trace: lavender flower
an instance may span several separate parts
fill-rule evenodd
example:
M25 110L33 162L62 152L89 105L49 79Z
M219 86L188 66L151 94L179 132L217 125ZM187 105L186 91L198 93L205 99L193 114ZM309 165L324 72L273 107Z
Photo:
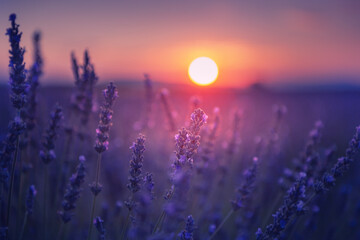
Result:
M254 186L254 183L256 178L257 170L258 158L254 156L253 161L253 165L248 169L244 172L244 180L242 184L237 190L238 194L237 199L231 202L232 204L233 210L236 211L241 208L242 208L244 203L248 198Z
M186 224L186 228L179 234L179 240L193 240L193 234L195 226L194 225L194 220L191 214L187 218Z
M133 193L135 193L140 190L141 174L141 169L143 165L143 158L144 158L143 154L145 150L145 146L144 145L145 141L145 137L143 135L139 135L137 139L136 140L130 148L132 151L132 158L130 162L130 175L129 179L130 183L127 186L129 190Z
M60 126L61 120L63 119L63 115L62 108L58 105L56 105L55 110L51 113L50 117L49 126L47 130L46 131L45 140L42 144L44 149L40 151L40 157L45 164L47 164L56 159L56 156L54 151L55 145L55 140L57 139L58 133L57 131Z
M105 97L105 102L100 111L100 119L98 127L96 130L97 137L95 145L95 149L98 153L102 153L108 149L109 141L108 143L109 135L109 131L112 124L111 122L113 113L112 108L114 102L118 95L118 92L116 88L113 84L112 81L107 88L103 91L104 99Z
M28 83L26 81L26 73L24 59L24 52L25 52L24 48L20 47L20 43L22 34L19 30L19 25L15 23L16 18L16 14L11 14L8 21L11 21L11 28L8 28L6 33L9 37L9 41L11 46L10 55L10 61L9 65L10 69L10 80L11 92L10 97L13 105L18 111L25 106L26 100L26 92L28 87Z
M299 177L295 183L291 187L288 191L287 194L284 198L283 204L273 216L273 223L268 225L265 232L262 232L261 229L256 232L256 240L265 240L274 239L278 238L281 233L289 222L290 218L295 215L300 215L304 214L303 204L306 199L305 191L306 191L306 173L301 173Z
M188 130L187 130L184 128L182 128L175 136L175 151L176 159L174 163L175 166L179 167L186 163L186 156L188 141Z
M26 211L28 215L31 215L33 211L34 201L35 195L36 197L37 192L34 185L31 185L28 190L27 196L26 199Z
M124 204L129 208L130 212L135 205L135 203L133 197L134 194L140 190L141 186L142 177L141 176L142 169L144 156L143 156L145 149L145 138L144 136L140 134L136 140L130 148L132 151L132 157L130 163L130 169L129 173L130 173L128 188L132 194L132 198Z
M229 156L232 156L236 152L238 148L239 138L240 125L242 117L242 112L241 110L237 110L234 112L233 119L233 123L231 139L230 140L227 147L227 152Z
M176 126L174 116L174 114L170 106L168 101L168 97L169 93L167 89L162 89L160 93L160 99L164 107L165 113L168 121L169 127L171 132L174 132L176 130Z
M98 78L95 73L94 66L90 62L88 51L85 51L84 56L84 65L82 69L83 69L82 80L86 86L85 85L86 88L84 92L84 99L82 111L82 116L81 121L83 125L87 124L89 119L89 115L91 114L93 107L93 96L94 86L98 79Z
M336 180L346 172L350 167L350 165L353 160L355 153L359 151L360 145L360 126L356 127L356 132L354 136L351 140L347 149L346 148L345 156L338 158L337 162L335 164L331 169L330 171L325 172L321 179L317 180L314 185L314 188L316 193L320 193L328 191L329 189L335 185Z
M29 73L28 80L29 88L27 94L27 102L25 106L26 107L25 112L25 117L27 126L27 130L30 131L35 127L36 110L37 104L37 88L39 84L39 79L42 74L43 70L43 60L41 55L40 46L41 33L39 32L35 32L33 36L34 52L34 62L31 68Z
M79 70L80 68L78 64L77 60L74 53L72 51L71 55L71 59L72 69L75 80L75 84L76 88L74 93L73 93L71 101L73 107L76 111L81 112L83 108L83 104L82 104L85 97L85 90L86 86L84 81L83 80L80 76Z
M105 234L106 232L104 226L104 222L99 216L94 219L94 224L100 235L99 238L101 240L105 240Z
M191 115L191 121L190 125L189 130L185 129L186 128L181 129L177 135L175 135L175 149L176 159L174 165L176 167L180 167L185 165L183 164L190 164L191 167L193 162L193 157L197 151L200 144L200 131L201 127L205 124L208 117L201 109L196 109Z
M144 179L144 187L151 200L154 199L154 190L153 192L154 187L153 174L151 173L146 173Z
M4 183L4 184L8 182L9 178L9 172L11 167L12 161L16 161L12 158L14 158L14 153L17 146L17 140L18 136L22 134L26 127L24 122L18 117L17 117L12 121L11 121L8 127L8 133L5 140L3 144L3 147L0 154L0 182Z
M63 222L66 223L70 221L73 214L72 212L75 208L76 206L76 202L80 196L80 194L82 190L81 185L83 184L85 176L85 167L84 165L85 161L85 157L80 155L79 160L79 165L78 165L75 173L71 176L69 180L69 184L66 190L62 204L63 211L60 211L59 214L60 215Z
M146 94L146 110L144 119L142 124L141 129L146 129L153 126L152 118L152 112L154 97L152 81L150 78L151 77L147 74L144 74L145 81L144 79Z

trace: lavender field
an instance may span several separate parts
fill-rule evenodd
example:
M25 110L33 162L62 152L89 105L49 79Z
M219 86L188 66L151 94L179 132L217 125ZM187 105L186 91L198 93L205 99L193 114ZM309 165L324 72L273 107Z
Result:
M73 85L53 84L44 86L43 72L47 71L42 49L43 37L39 31L33 34L33 52L24 51L21 32L16 16L11 14L5 37L9 39L9 85L0 85L0 184L0 239L70 239L167 240L174 239L189 240L196 239L243 240L294 239L298 240L319 239L360 239L360 178L359 174L360 124L360 92L358 88L337 90L322 89L282 90L255 87L244 89L214 87L206 88L157 82L145 73L143 80L129 83L121 81L105 82L96 73L97 60L91 57L91 49L69 54L72 68L67 69L74 75ZM25 64L23 54L30 54L33 60Z

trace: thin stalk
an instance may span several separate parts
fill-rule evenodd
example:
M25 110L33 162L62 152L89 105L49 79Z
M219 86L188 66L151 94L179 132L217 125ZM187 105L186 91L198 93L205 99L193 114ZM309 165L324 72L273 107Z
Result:
M131 211L128 211L128 212L125 223L124 228L123 228L120 236L120 240L124 239L124 236L129 222Z
M23 239L23 235L26 227L28 215L28 212L26 212L24 218L24 219L21 230L19 237L19 240L22 240Z
M233 211L235 210L231 209L223 220L213 233L208 240L210 240L214 238L215 236L226 222L232 215L235 212Z
M23 211L21 200L22 202L23 196L22 198L23 194L22 190L23 188L23 180L22 175L23 165L23 161L24 155L26 151L26 148L25 151L20 151L20 155L19 162L20 166L19 167L19 184L18 197L17 210L18 208L17 215L17 219L20 219L20 217L22 214L22 209ZM19 224L18 222L17 224Z
M19 140L20 136L17 136L16 147L14 155L14 158L12 163L11 176L9 191L8 199L7 210L6 226L8 227L9 226L10 218L10 214L11 204L13 188L14 181L15 175L15 170L17 157L18 153L19 145Z
M164 211L163 209L161 214L156 222L155 226L152 232L152 234L156 233L157 229L158 228L160 223L161 223L162 219L166 213L165 214L165 209Z
M93 221L95 209L96 201L96 196L98 196L94 194L93 197L93 199L91 211L90 224L88 234L87 240L89 240L91 239L91 235L93 226ZM101 160L102 154L99 153L98 155L97 162L97 166L95 186L97 187L99 184L100 173L101 165Z
M48 168L47 164L45 165L44 166L44 171L43 178L44 176L43 182L44 186L43 187L43 223L44 233L43 231L44 237L43 235L44 239L45 240L47 239L47 204L47 190L48 172Z

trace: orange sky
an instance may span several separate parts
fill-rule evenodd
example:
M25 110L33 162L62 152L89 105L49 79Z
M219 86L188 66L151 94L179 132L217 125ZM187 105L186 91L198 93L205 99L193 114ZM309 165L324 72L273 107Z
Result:
M301 1L274 0L270 6L268 1L169 1L113 1L109 0L103 1L82 0L74 1L10 1L0 0L0 27L4 33L9 24L8 15L12 12L18 13L18 22L23 33L23 43L28 51L25 57L27 63L31 62L31 33L38 28L43 31L43 53L45 60L45 73L43 82L48 83L62 79L66 82L72 81L70 62L70 53L73 49L78 57L82 57L82 50L88 48L101 81L113 79L141 79L144 72L149 73L154 80L167 82L190 83L187 73L188 64L198 56L209 56L219 65L219 78L215 85L220 86L245 86L258 79L271 84L288 79L299 79L303 76L349 76L360 79L360 30L358 26L360 19L360 3L355 0L335 1L337 0ZM7 79L8 50L9 46L6 35L0 37L0 77Z

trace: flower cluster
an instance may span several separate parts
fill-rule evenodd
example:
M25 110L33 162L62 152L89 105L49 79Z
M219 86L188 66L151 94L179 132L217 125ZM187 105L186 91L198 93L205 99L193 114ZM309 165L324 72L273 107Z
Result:
M127 186L129 190L133 193L135 193L139 191L141 186L140 185L142 179L141 176L142 169L144 156L143 156L145 149L145 144L144 146L145 141L145 137L143 135L139 135L135 142L133 144L130 148L132 151L132 157L130 163L130 172L129 170L130 175L129 179L129 183Z
M37 97L37 88L39 84L39 79L43 72L43 60L41 55L40 46L41 32L35 32L33 36L34 52L34 62L30 69L28 79L29 88L27 94L27 102L25 106L26 108L24 112L26 121L27 129L28 131L32 130L35 126L36 120L35 122L36 117Z
M13 155L17 146L17 142L18 136L22 134L26 127L24 122L18 117L17 117L12 121L11 121L8 127L8 132L1 151L0 156L0 182L4 183L4 184L8 182L9 178L9 175L11 164L13 160Z
M151 200L154 199L154 190L153 192L154 187L153 174L148 172L148 173L145 174L144 181L144 187Z
M85 157L80 155L79 159L80 163L77 167L76 172L71 176L69 180L69 184L66 190L62 204L63 211L60 211L59 214L60 215L63 222L66 223L70 221L73 214L72 212L75 208L76 206L76 202L80 196L81 190L82 192L81 185L83 184L85 177L85 167L84 165L85 161Z
M84 53L84 62L82 66L79 66L76 58L74 53L71 53L71 59L73 74L74 75L76 88L73 94L71 99L73 108L78 112L81 113L81 122L84 126L88 123L90 115L93 109L93 97L94 87L98 79L97 74L96 76L94 65L90 62L90 58L87 49ZM80 75L80 70L83 72Z
M144 156L143 156L145 149L145 138L144 136L140 134L136 140L130 148L132 151L132 157L130 161L130 167L129 174L130 172L129 182L127 185L128 188L132 194L132 195L129 200L125 202L125 204L130 211L133 209L136 204L134 198L134 194L140 190L141 188L141 184L143 179L141 175L142 171L143 162Z
M26 92L28 87L28 83L26 81L26 73L24 59L24 52L25 52L24 48L20 47L20 42L22 34L19 30L19 25L15 23L16 18L16 14L11 14L8 21L11 21L11 28L8 28L6 33L9 37L9 41L11 46L10 55L11 53L9 66L10 68L10 78L11 94L10 98L14 107L19 110L25 106L26 100Z
M58 105L56 105L55 110L51 113L50 118L49 125L46 131L45 140L42 144L44 149L40 151L40 157L45 164L47 164L56 159L56 156L54 151L55 145L55 140L57 139L58 133L58 129L60 126L61 120L63 119L63 115L62 108Z
M358 152L360 148L360 126L356 127L356 132L354 136L351 140L347 149L346 150L345 156L338 158L337 162L335 164L331 169L330 171L324 173L320 180L317 180L314 185L314 190L315 188L316 193L321 193L327 191L332 187L336 184L335 183L336 179L343 175L350 167L350 165L356 152Z
M197 150L200 144L200 130L202 126L206 123L208 116L204 112L204 111L200 109L196 109L191 115L191 122L190 126L188 130L184 128L179 131L175 136L175 149L176 159L173 165L178 168L186 164L190 164L191 167L193 162L193 157Z
M187 217L185 230L182 231L179 235L178 239L181 240L193 240L193 234L195 226L194 225L194 220L192 216L190 215Z
M238 195L236 200L231 201L233 209L235 211L236 211L242 207L243 207L244 201L246 201L254 187L254 184L256 177L257 172L258 158L256 157L253 158L253 163L251 167L245 171L243 175L244 179L242 184L237 190Z
M28 215L31 215L33 211L34 201L34 199L37 193L37 191L34 185L31 185L28 190L26 198L26 211Z
M100 118L99 122L98 127L96 130L97 137L95 145L95 149L98 153L102 153L108 149L109 141L108 143L109 135L109 131L112 124L111 122L113 113L112 108L114 102L118 95L118 92L116 88L113 84L112 81L108 86L103 92L103 95L105 99L105 102L100 111Z
M105 240L105 235L106 231L104 227L104 220L102 220L99 216L94 219L94 224L96 228L100 235L99 238L101 240Z
M256 240L265 240L276 239L281 233L289 222L290 218L295 215L302 215L305 211L304 206L304 202L306 198L305 192L306 190L306 174L302 172L296 182L292 185L288 191L286 197L285 195L283 204L273 216L273 223L268 225L264 233L260 228L256 233Z
M170 131L172 132L176 131L176 125L175 123L174 114L170 106L168 99L169 91L166 89L162 89L160 93L160 99L164 108L165 112L168 122Z
M86 125L88 123L89 119L89 115L91 114L93 107L93 93L94 87L97 81L98 81L98 77L96 75L94 67L90 62L88 51L85 51L84 58L84 66L81 68L83 69L82 80L84 83L86 88L85 89L84 99L82 109L82 116L81 120L82 124Z

